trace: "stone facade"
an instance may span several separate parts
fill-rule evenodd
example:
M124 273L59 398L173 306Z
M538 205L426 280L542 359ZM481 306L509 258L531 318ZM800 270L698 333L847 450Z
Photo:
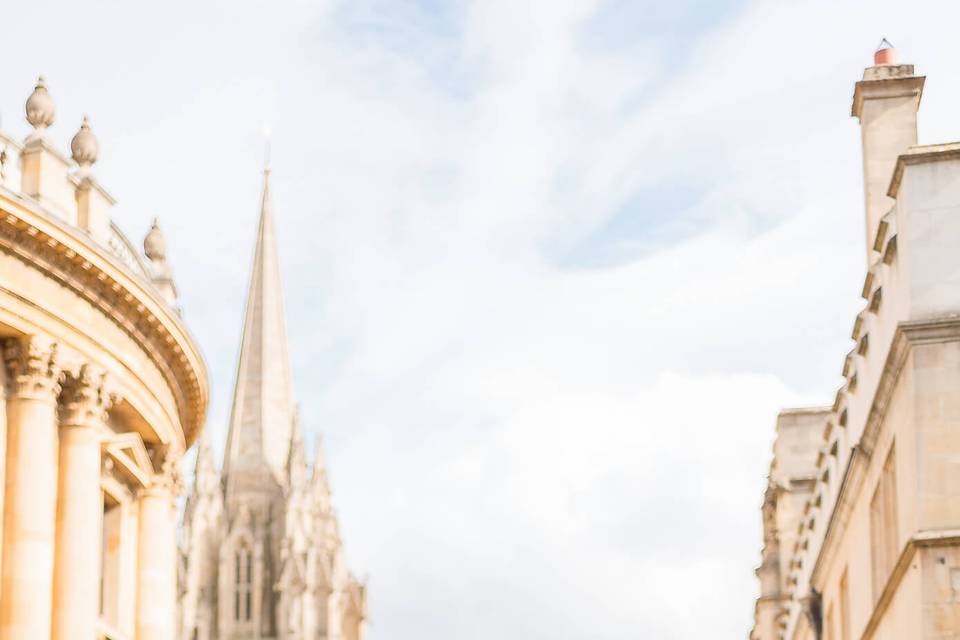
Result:
M238 640L242 639L313 640L363 640L366 615L366 588L348 573L322 455L318 448L311 469L307 460L294 397L287 342L281 285L267 170L265 174L260 219L244 324L234 399L222 472L217 470L209 442L202 440L198 454L194 485L187 502L182 531L179 636L181 640Z
M176 630L176 500L179 460L202 429L208 394L205 365L176 308L176 297L158 273L171 274L163 253L143 256L110 220L114 201L92 170L100 148L86 117L71 144L71 158L58 149L49 130L55 120L55 104L42 78L26 102L26 116L33 129L22 144L0 131L0 460L2 531L0 583L0 639L173 640Z
M864 308L855 318L852 333L854 346L843 362L844 383L830 407L784 411L779 417L768 486L762 507L764 542L752 640L903 640L943 640L960 638L960 255L960 143L917 146L917 114L924 82L911 65L896 64L892 48L882 48L855 87L852 113L861 123L865 190L867 274L862 289Z

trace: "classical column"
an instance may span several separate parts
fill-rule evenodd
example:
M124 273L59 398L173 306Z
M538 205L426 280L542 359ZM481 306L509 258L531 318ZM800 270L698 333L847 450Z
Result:
M150 486L141 490L138 497L139 505L138 562L137 571L136 640L174 640L176 623L176 576L177 568L174 497L179 485L178 458L170 456L164 464L162 472L156 476Z
M0 536L3 536L3 512L6 459L7 436L6 419L6 399L7 377L6 368L0 359ZM3 548L2 537L0 537L0 576L2 576L2 550ZM0 177L0 183L2 183L2 177Z
M61 407L59 434L59 470L53 596L52 640L93 640L96 634L100 588L103 502L100 485L101 464L100 441L109 401L103 387L105 374L88 365L83 365L77 377L67 377L64 386Z
M4 343L4 357L8 370L7 420L8 425L5 487L3 557L0 604L0 640L45 639L50 637L57 480L57 441L56 400L60 390L60 372L56 356L56 345L37 336L21 340L8 338Z

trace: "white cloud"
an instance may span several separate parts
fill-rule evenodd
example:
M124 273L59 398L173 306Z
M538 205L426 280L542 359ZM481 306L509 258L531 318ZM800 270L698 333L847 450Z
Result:
M90 112L103 149L99 173L121 199L120 223L136 232L157 214L167 231L187 315L210 361L215 389L209 429L223 439L256 212L262 124L272 122L275 193L299 395L307 428L327 434L333 484L352 565L371 578L372 638L671 638L744 637L749 627L760 538L759 506L777 407L830 400L845 349L863 268L858 132L848 113L853 83L883 34L930 75L920 129L923 142L953 138L960 75L953 5L927 1L905 13L895 2L746 2L701 25L678 5L685 50L663 34L650 34L637 8L623 14L645 37L609 43L594 16L604 2L330 2L167 3L144 16L141 8L20 5L7 18L11 25L41 25L48 44L37 46L35 29L11 29L5 49L25 53L0 91L7 129L38 71L46 74L61 113L55 132L65 144L84 110Z

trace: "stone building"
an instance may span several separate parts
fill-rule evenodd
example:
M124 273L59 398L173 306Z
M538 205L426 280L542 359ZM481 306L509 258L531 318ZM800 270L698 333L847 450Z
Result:
M866 274L862 289L864 307L852 324L853 348L841 363L844 382L830 407L782 411L777 422L774 454L762 510L763 548L752 640L943 640L960 638L960 250L960 143L917 146L917 115L924 83L912 65L896 63L894 49L884 45L855 87L852 112L859 120L862 133L865 202Z
M86 117L70 144L71 158L58 148L50 132L56 108L42 77L26 103L26 117L33 129L22 143L0 131L0 340L4 362L0 369L0 459L2 530L0 585L0 637L4 640L173 640L176 629L176 497L179 459L202 430L208 395L205 367L195 343L180 318L162 236L156 225L147 238L143 256L111 220L114 201L93 170L100 149Z
M209 442L202 439L198 453L194 484L184 512L180 590L180 640L236 640L249 638L287 640L363 640L366 613L366 587L348 573L321 450L316 451L311 469L308 463L294 398L269 185L269 171L265 171L258 233L244 322L236 384L222 471L217 470Z

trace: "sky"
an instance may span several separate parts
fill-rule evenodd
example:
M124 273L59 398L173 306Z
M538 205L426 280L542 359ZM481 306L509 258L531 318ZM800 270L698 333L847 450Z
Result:
M65 148L86 112L101 145L96 173L119 202L114 219L138 241L156 215L165 233L185 315L208 362L213 397L206 429L223 450L257 215L266 127L272 132L272 183L297 394L308 439L322 434L350 567L370 585L370 640L745 638L750 630L760 545L760 507L778 409L830 403L838 385L865 269L859 130L849 111L853 87L883 36L928 77L920 119L921 143L960 139L960 42L954 33L960 11L955 2L603 0L319 0L65 3L37 0L5 7L0 115L5 131L25 136L22 104L42 72L59 111L51 136Z

